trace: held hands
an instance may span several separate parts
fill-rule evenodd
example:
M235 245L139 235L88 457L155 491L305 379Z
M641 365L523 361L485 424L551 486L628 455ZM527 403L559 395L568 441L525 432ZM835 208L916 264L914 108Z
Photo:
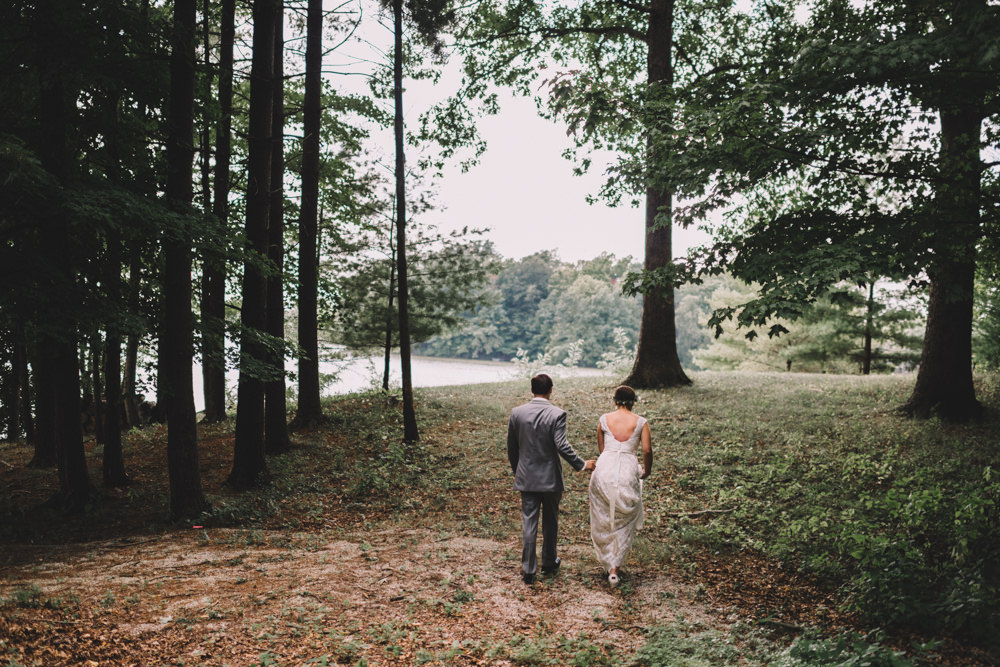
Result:
M585 471L593 471L596 466L596 459L585 460L585 465L583 469Z

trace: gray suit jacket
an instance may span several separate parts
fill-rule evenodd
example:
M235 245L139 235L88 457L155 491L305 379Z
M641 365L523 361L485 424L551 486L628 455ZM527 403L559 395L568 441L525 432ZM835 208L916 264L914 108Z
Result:
M507 441L508 458L515 476L514 488L519 491L542 492L562 491L564 487L560 457L564 458L577 471L584 469L585 463L568 442L566 434L566 413L543 398L535 397L530 401L513 409L510 416Z

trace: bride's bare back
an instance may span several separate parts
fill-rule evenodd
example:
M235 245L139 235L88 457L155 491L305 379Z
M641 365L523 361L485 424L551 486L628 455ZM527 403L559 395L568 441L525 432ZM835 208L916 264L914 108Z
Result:
M638 423L639 417L630 411L624 410L619 410L605 415L605 421L613 437L619 442L625 442L632 436Z

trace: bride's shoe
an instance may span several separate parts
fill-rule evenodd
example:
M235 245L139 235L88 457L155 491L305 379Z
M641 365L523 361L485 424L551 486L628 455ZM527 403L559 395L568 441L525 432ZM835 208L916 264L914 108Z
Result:
M608 582L611 587L616 587L619 582L619 576L615 573L609 573L608 578Z

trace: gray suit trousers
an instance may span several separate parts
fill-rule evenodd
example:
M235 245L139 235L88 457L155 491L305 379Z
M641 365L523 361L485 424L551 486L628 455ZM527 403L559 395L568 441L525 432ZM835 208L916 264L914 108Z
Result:
M539 516L541 511L543 541L542 566L547 569L555 566L557 557L558 523L558 512L562 491L542 492L521 491L523 547L522 556L522 569L525 574L535 574L537 570L536 546Z

